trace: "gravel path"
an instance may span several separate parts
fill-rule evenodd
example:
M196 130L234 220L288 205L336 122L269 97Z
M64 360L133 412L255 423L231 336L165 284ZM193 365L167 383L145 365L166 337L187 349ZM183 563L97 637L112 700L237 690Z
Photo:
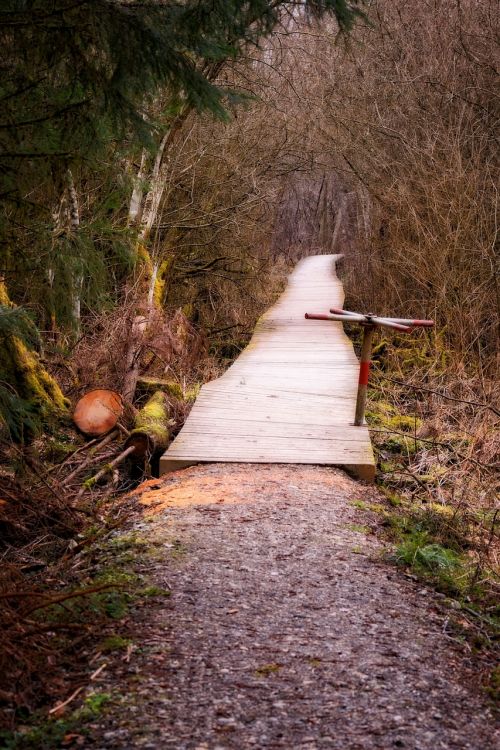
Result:
M172 596L156 609L136 613L143 621L141 651L121 662L102 685L103 689L119 689L125 694L121 706L96 733L93 748L166 748L206 750L261 748L365 750L399 748L415 750L461 749L488 750L496 748L493 720L464 650L443 633L447 614L439 599L383 561L381 544L370 531L359 526L371 518L352 504L375 493L336 470L319 467L214 464L195 467L147 484L140 495L141 502L154 514L153 522L137 524L163 545L152 566L158 584L172 588Z

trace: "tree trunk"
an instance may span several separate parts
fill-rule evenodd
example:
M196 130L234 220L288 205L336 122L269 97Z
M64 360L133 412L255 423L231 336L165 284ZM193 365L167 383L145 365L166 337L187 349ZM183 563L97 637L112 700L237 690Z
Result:
M43 422L53 418L59 418L67 413L68 403L55 379L48 373L41 363L38 354L25 343L19 336L7 331L0 337L0 385L20 403L24 402L34 416L36 421ZM8 296L7 290L4 282L0 279L0 304L6 308L15 309ZM8 407L5 407L5 413L0 413L0 424L9 426L9 420ZM18 436L22 437L22 429Z
M149 188L147 194L143 196L142 188L147 164L147 154L143 153L139 170L129 205L128 223L140 224L137 245L138 273L143 275L142 292L138 294L137 313L132 322L127 342L125 355L126 370L122 392L125 401L133 402L140 369L140 359L146 334L153 310L160 306L160 290L164 288L165 277L172 264L173 258L161 259L152 257L147 248L149 238L158 216L164 195L165 186L168 182L169 161L168 156L192 109L185 104L171 123L159 145L149 179ZM224 64L219 62L208 65L204 73L210 80L214 80Z

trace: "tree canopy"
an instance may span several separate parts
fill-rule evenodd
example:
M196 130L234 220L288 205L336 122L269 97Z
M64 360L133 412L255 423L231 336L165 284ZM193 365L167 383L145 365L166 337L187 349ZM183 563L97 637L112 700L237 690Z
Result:
M228 119L230 107L241 97L238 91L221 85L216 76L224 63L237 60L246 48L255 47L279 24L298 14L334 18L340 31L347 31L361 12L363 0L307 0L300 4L279 0L5 0L0 10L0 40L3 52L0 73L0 280L4 285L4 298L31 308L40 326L54 327L55 321L71 323L79 313L82 298L96 310L105 304L111 287L123 280L134 261L134 233L127 225L126 205L134 178L134 158L141 146L154 155L163 136L181 112L211 113L216 119ZM100 182L99 196L85 220L81 222L77 194L81 182ZM0 337L4 343L12 337L13 307L0 301ZM3 403L12 404L20 390L14 379L15 363L11 361L8 373L0 368L0 378L9 392ZM4 422L9 422L8 407L4 409Z

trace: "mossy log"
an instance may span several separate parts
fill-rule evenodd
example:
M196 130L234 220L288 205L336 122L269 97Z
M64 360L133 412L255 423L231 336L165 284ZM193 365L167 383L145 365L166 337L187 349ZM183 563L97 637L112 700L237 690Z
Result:
M160 390L164 392L167 396L184 402L191 403L195 401L200 391L200 384L193 385L185 389L177 382L149 376L142 376L138 378L137 387L138 391L147 394Z
M0 337L0 379L15 393L17 398L26 403L37 422L43 422L66 415L69 404L56 381L42 365L38 353L13 332ZM9 298L5 284L0 279L0 305L10 309L15 307ZM8 415L4 415L4 419L8 420Z
M137 386L138 390L144 393L153 393L160 390L169 396L183 401L184 397L183 390L180 384L176 382L154 377L144 376L138 377Z
M125 444L125 448L135 446L134 457L141 458L162 451L167 447L169 439L169 416L167 400L163 391L156 391L137 414L134 428L131 432Z

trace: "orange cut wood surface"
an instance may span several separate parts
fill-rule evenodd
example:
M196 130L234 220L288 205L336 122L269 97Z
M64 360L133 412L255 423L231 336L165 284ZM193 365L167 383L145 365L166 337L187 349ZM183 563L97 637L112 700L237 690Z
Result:
M103 435L110 431L116 424L123 412L123 404L121 396L114 391L105 389L95 389L84 395L77 403L73 415L73 420L77 427L85 434L89 436L96 437Z

